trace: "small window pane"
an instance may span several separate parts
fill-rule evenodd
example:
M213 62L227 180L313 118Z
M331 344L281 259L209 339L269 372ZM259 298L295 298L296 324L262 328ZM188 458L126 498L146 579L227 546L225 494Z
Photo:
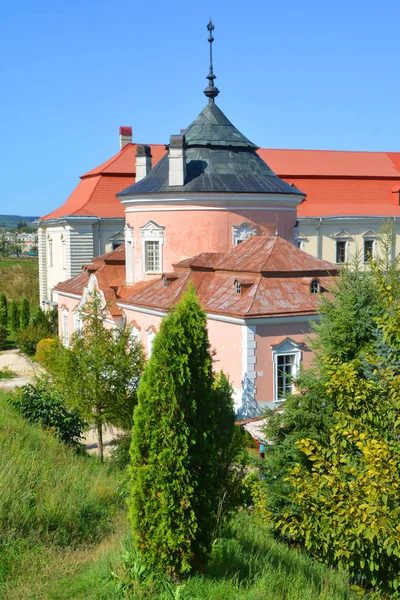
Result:
M312 280L310 286L310 290L311 294L315 294L319 293L320 289L320 285L318 280Z
M158 241L145 241L145 267L147 272L160 272L160 245Z
M287 394L293 393L293 389L294 387L292 381L294 375L295 355L291 354L292 355L279 355L277 358L277 393L278 399L282 397Z
M364 240L364 262L369 262L370 258L374 257L373 256L374 245L374 241L372 240Z
M346 241L337 241L336 244L336 262L338 263L342 263L346 262Z

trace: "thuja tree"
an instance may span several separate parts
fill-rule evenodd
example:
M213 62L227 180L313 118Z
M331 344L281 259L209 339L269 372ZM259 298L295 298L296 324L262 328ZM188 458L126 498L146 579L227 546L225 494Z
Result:
M231 388L224 377L214 382L205 315L199 304L194 290L190 288L171 314L164 318L154 342L151 357L141 380L138 392L138 404L135 410L131 450L132 460L132 479L130 501L130 514L134 539L144 561L149 567L162 569L174 577L179 577L204 564L210 551L218 501L218 488L217 473L223 477L227 449L231 442L234 423Z
M99 454L103 460L103 430L105 425L110 424L127 429L132 428L132 416L137 397L136 393L139 380L144 367L144 355L141 344L131 336L131 329L109 329L106 325L108 310L98 292L94 289L80 312L83 325L71 338L69 348L60 343L56 344L46 364L51 370L55 385L70 406L77 408L84 419L97 429Z
M22 299L21 311L20 320L21 328L24 329L29 325L30 319L30 306L29 302L27 298Z
M381 274L376 273L379 294L383 307L382 314L375 319L378 329L376 344L364 356L351 361L342 362L328 357L326 361L328 377L325 385L327 394L336 408L335 421L326 444L307 438L297 441L298 448L313 465L310 471L300 464L294 467L289 477L293 490L291 497L296 510L287 509L277 523L282 532L294 539L303 542L312 554L331 565L342 565L363 582L378 587L381 598L392 597L400 585L400 507L398 501L400 490L400 304L393 294L392 288Z
M1 325L6 329L8 325L8 305L6 297L4 293L0 293L0 325Z
M17 304L14 300L11 305L10 319L10 323L12 331L17 333L20 329L20 316L19 309Z

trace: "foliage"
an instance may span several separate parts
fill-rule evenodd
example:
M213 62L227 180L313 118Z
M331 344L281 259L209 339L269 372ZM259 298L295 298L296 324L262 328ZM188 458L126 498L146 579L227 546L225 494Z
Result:
M291 471L290 482L294 489L292 499L298 510L287 510L277 525L292 538L302 541L315 556L331 565L347 565L355 576L379 589L382 597L393 596L400 584L400 507L398 501L400 485L400 449L398 441L400 422L400 305L386 279L377 267L373 269L383 313L375 319L379 330L376 344L365 357L342 363L338 359L326 358L327 372L326 391L336 408L335 425L331 430L328 444L309 439L298 440L298 447L312 463L311 473L299 464Z
M1 326L5 329L7 328L8 324L8 305L6 296L3 292L0 295L0 326Z
M233 419L231 388L223 375L214 383L206 324L206 315L200 306L193 288L189 288L184 297L170 314L164 318L154 342L152 354L141 380L138 392L138 404L135 410L132 443L132 482L130 502L130 513L135 543L147 567L160 569L176 577L189 573L193 567L204 565L209 555L217 511L218 491L222 489L222 481L216 482L217 473L226 476L226 454L232 437Z
M64 399L56 392L51 387L50 382L45 379L37 380L36 386L31 385L27 385L17 388L10 396L10 402L29 423L36 423L50 431L63 442L77 447L83 437L83 432L87 425L76 409L69 410L66 406Z
M7 402L5 396L0 393L0 557L8 544L18 539L34 540L65 546L93 542L109 531L111 519L121 502L118 479L107 473L98 461L79 455L37 426L28 424Z
M16 342L18 346L22 351L31 356L35 355L38 343L45 338L50 338L57 335L57 309L46 312L39 308L36 312L28 326L19 332L16 337Z
M21 329L25 329L29 324L30 320L30 306L29 302L27 298L23 298L22 302L21 309L20 321Z
M19 309L17 304L14 300L11 305L10 318L10 324L11 328L14 333L18 332L20 329L20 318Z
M44 338L38 342L36 347L35 358L38 362L45 365L50 360L54 353L55 349L55 338Z
M8 368L9 367L5 367L1 369L0 370L0 380L8 380L12 379L18 375L13 371Z
M314 328L314 337L308 342L316 354L312 368L301 372L296 384L301 393L288 397L281 409L269 415L264 432L267 439L274 443L266 447L265 458L262 466L267 510L279 518L288 507L293 513L296 509L291 497L292 480L287 477L296 464L300 463L305 470L311 470L312 464L307 455L300 451L297 441L306 437L324 444L328 443L331 429L335 424L334 413L337 408L336 399L327 393L326 384L329 379L327 360L352 361L368 352L375 342L376 318L382 310L379 301L379 295L374 277L371 273L361 271L356 261L348 267L343 268L333 288L331 296L321 296L320 307L321 320ZM390 271L390 278L394 276Z
M5 349L6 345L7 335L7 330L5 326L0 322L0 351L4 349ZM2 318L3 313L4 315L4 309L0 307L0 321Z
M144 365L144 354L140 342L132 338L131 329L108 329L105 320L108 310L103 304L100 294L94 290L90 295L81 312L83 328L72 335L68 348L58 342L52 355L51 370L56 387L60 390L70 406L76 407L87 421L94 424L98 433L100 454L103 459L103 424L111 424L127 429L131 428L133 411L136 401L136 390Z

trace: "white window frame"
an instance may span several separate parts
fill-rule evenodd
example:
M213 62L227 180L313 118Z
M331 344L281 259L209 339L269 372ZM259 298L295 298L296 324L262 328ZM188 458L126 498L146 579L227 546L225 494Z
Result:
M248 222L245 222L240 225L236 225L232 226L232 240L233 246L236 246L250 237L255 236L257 232L257 227L253 226Z
M150 358L152 354L153 343L156 335L156 333L153 328L154 327L149 327L147 330L147 350L148 358Z
M274 395L273 402L278 405L286 399L280 398L278 392L278 357L283 356L294 356L293 369L292 378L296 378L299 373L302 356L301 347L300 349L301 344L295 342L289 338L287 338L277 346L271 346L272 350L272 354L274 379Z
M165 227L159 225L153 221L149 221L147 224L140 228L141 236L142 250L143 272L150 274L161 274L163 271L163 256L164 234ZM158 244L159 258L159 262L158 267L153 270L148 270L147 257L147 242L154 242Z
M52 238L49 237L48 240L49 258L49 267L53 267L53 242Z
M62 312L62 342L64 346L68 347L69 345L69 311L63 307Z

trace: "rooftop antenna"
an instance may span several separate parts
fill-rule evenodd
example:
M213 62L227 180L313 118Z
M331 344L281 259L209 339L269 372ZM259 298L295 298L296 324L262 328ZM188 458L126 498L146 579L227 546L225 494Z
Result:
M204 89L204 93L209 99L209 104L214 103L214 99L219 93L218 88L214 86L214 81L216 77L213 72L213 67L212 46L213 40L214 42L213 32L215 28L210 17L210 20L207 26L209 33L208 41L210 44L210 60L209 73L206 78L209 80L209 84L205 90Z

